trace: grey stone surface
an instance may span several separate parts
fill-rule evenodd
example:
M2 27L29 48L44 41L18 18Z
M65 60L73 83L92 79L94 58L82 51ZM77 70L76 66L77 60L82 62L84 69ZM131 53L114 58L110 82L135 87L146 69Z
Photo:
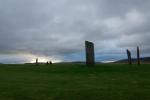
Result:
M140 51L138 45L137 48L137 64L140 65Z
M132 64L131 53L127 48L127 50L128 62L128 64Z
M89 65L94 65L95 63L94 49L94 43L87 41L85 41L85 45L86 57L86 64Z
M38 65L38 58L36 58L36 65Z

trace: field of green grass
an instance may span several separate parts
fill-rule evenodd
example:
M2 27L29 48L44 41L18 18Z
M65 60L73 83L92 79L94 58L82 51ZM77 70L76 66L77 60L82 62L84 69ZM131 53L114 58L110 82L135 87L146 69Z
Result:
M150 100L150 65L139 65L141 66L134 65L128 66L130 65L112 64L100 64L93 67L86 67L85 65L75 64L54 64L52 65L37 65L39 66L33 65L0 65L0 100Z

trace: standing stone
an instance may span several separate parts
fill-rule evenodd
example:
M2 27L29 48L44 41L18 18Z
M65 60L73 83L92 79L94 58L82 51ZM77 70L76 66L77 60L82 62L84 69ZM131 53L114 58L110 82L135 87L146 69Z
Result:
M85 45L86 55L86 64L89 65L94 65L95 63L94 49L94 43L87 41L85 41Z
M52 64L52 61L49 61L49 64Z
M38 58L36 58L36 65L38 65Z
M127 50L128 62L128 64L132 64L131 53L127 48Z
M140 53L138 45L137 48L137 64L140 65Z
M48 66L48 61L46 63Z

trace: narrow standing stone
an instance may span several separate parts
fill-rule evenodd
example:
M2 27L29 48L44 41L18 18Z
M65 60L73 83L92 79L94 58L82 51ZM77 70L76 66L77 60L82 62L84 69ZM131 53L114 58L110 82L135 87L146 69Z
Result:
M38 58L36 58L36 65L38 65Z
M94 65L95 63L94 49L94 43L87 41L85 41L85 45L86 55L86 65Z
M128 64L132 64L131 53L127 48L127 50L128 62Z
M138 45L137 48L137 64L140 65L140 53Z
M48 66L48 61L46 63Z

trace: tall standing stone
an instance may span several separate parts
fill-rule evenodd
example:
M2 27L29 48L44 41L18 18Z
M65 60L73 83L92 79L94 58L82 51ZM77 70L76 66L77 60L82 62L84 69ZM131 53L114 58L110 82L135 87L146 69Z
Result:
M94 65L95 63L94 49L94 43L87 41L85 41L85 45L86 55L86 64L89 65Z
M38 65L38 58L36 58L36 65Z
M138 45L137 48L137 64L140 65L140 53Z
M127 50L128 62L128 64L132 64L131 53L127 48Z

